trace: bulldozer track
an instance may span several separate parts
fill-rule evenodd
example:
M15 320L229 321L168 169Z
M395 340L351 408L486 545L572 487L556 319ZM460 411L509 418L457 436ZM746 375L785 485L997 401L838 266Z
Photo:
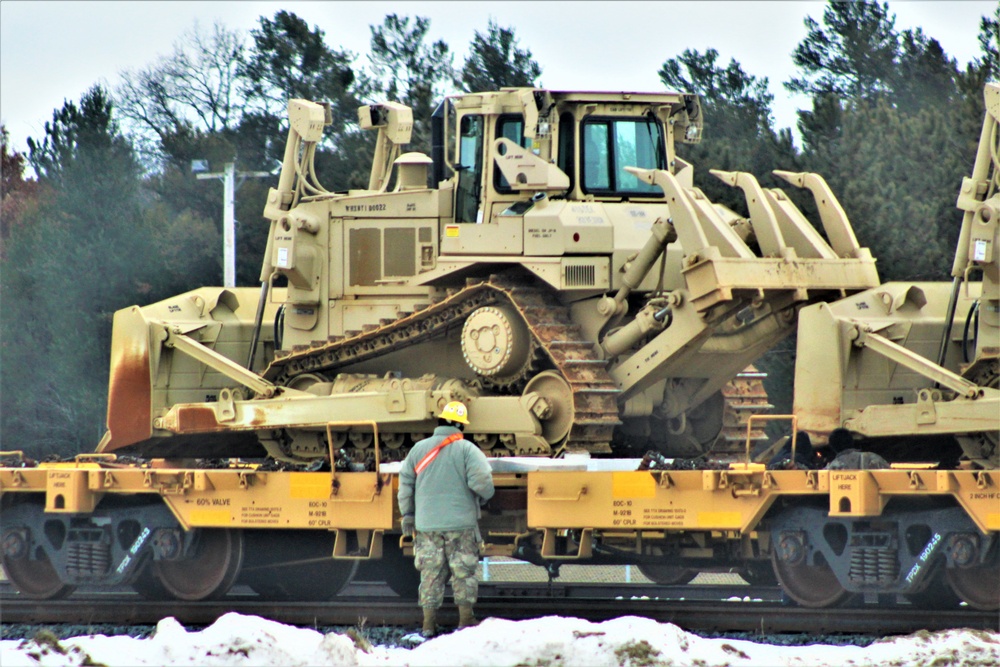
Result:
M297 376L308 373L327 373L441 336L462 325L466 317L480 307L502 304L513 306L525 322L543 356L568 384L572 392L573 424L564 445L568 449L585 450L592 453L610 453L614 428L620 424L617 397L620 391L606 370L606 362L596 354L595 347L572 321L569 311L550 290L506 276L494 276L485 281L470 281L465 288L447 291L445 297L411 313L401 313L395 320L384 320L359 332L295 347L290 351L278 351L275 358L263 373L264 377L280 385L286 384Z

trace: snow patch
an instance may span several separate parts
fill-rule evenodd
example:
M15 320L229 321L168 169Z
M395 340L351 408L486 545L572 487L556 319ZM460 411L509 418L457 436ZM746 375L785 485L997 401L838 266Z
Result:
M742 640L701 638L672 624L629 615L600 623L556 615L521 621L488 618L477 626L426 640L410 634L414 648L375 646L365 653L348 636L289 626L255 616L228 613L204 630L189 632L174 618L161 619L153 636L143 639L121 636L90 635L59 641L41 634L34 641L0 640L0 663L5 667L74 667L90 662L115 667L158 665L203 666L336 666L393 667L435 665L479 667L574 667L700 665L704 667L754 665L809 667L900 665L919 667L966 667L1000 664L1000 632L965 630L929 632L882 640L864 648L853 646L774 646Z

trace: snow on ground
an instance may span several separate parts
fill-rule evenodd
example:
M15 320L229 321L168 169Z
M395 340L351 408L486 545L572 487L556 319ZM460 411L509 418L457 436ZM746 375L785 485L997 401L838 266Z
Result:
M877 642L867 647L817 645L792 647L767 645L737 640L700 638L671 624L630 616L599 623L557 616L520 621L487 618L479 626L436 637L411 649L379 647L360 648L349 636L288 626L258 617L229 613L204 630L188 632L172 617L160 621L154 635L145 639L91 635L48 643L44 639L0 641L0 663L3 667L102 664L112 667L156 665L297 666L470 666L577 667L617 665L635 667L680 665L719 666L853 666L896 665L938 667L1000 666L1000 632L969 631L924 632Z

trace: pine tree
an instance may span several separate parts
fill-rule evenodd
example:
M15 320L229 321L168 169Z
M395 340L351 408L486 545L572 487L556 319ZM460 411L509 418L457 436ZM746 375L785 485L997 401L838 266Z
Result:
M282 159L287 131L287 104L290 99L303 99L330 104L332 124L324 130L324 138L317 150L316 167L322 180L330 189L345 189L359 186L351 179L357 167L353 152L360 148L365 157L373 150L373 137L357 128L357 110L361 99L371 88L371 83L363 73L354 69L351 64L356 56L349 51L327 47L325 33L317 25L310 29L305 21L293 13L282 10L275 13L274 18L260 17L259 27L251 31L252 43L240 74L252 110L245 115L239 129L238 151L242 161L261 165L257 168L269 170ZM258 242L260 253L265 247ZM363 182L367 186L367 172Z
M990 81L997 81L1000 77L1000 3L999 1L991 17L985 16L981 18L978 40L983 55L980 61L981 65L987 69L987 76Z
M288 100L297 98L332 103L334 126L331 130L335 133L343 132L343 125L354 121L357 103L351 91L358 79L351 65L354 54L329 48L325 42L325 33L317 25L310 29L308 23L292 12L280 9L271 20L263 16L258 19L259 27L250 31L253 43L239 72L244 92L253 107L269 115L284 116Z
M462 89L466 92L478 92L498 90L503 87L534 87L541 74L541 67L532 57L531 51L519 49L515 32L513 27L502 28L491 18L488 23L486 35L476 31L469 50L469 54L462 69Z
M142 183L142 170L131 143L120 133L109 94L97 85L85 93L79 102L68 101L54 112L41 140L29 139L28 161L38 174L38 192L34 204L25 211L21 223L11 230L0 276L4 315L0 323L3 359L0 363L0 421L5 439L36 456L73 454L93 448L103 433L113 312L133 304L145 304L167 295L162 290L177 286L166 279L166 270L180 276L189 275L190 261L201 252L197 227L163 214L162 206L152 201ZM166 254L176 262L165 267L160 244L166 236L177 243Z
M455 85L455 74L448 45L442 39L427 44L430 19L417 16L411 26L410 17L389 14L380 26L371 26L371 49L369 55L374 92L388 100L400 102L413 109L414 127L410 145L412 150L430 153L430 117L441 97L453 90Z
M789 90L812 93L812 109L798 112L804 147L803 166L826 177L851 220L860 241L878 257L882 280L934 280L946 278L956 240L960 218L954 206L956 188L971 161L981 116L982 85L987 67L973 62L963 74L937 41L919 29L895 32L895 18L884 4L862 0L854 3L829 2L823 14L823 28L813 18L806 18L807 36L793 54L802 75L785 84Z
M808 35L793 51L793 61L803 75L784 84L789 91L816 94L834 93L843 98L856 99L871 99L889 89L893 81L899 47L898 36L894 29L895 17L889 13L888 4L861 0L854 2L840 2L829 0L823 13L823 28L811 16L804 19Z
M768 90L768 79L747 74L734 58L724 68L718 64L718 51L709 48L705 53L687 49L678 57L665 60L658 74L665 86L676 91L699 93L704 119L703 141L694 145L678 144L678 154L684 159L693 163L695 184L704 191L709 198L745 215L747 211L742 192L726 185L708 173L709 169L750 171L766 186L778 186L770 171L774 169L794 169L796 158L790 132L774 130L771 107L774 97Z

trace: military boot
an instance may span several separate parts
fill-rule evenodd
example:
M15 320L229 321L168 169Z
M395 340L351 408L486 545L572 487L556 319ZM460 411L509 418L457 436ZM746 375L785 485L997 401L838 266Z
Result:
M458 607L459 611L459 629L478 625L479 621L474 617L472 605L461 605Z
M436 619L436 609L427 607L423 607L423 624L421 632L421 635L426 638L430 638L434 636L437 630Z

